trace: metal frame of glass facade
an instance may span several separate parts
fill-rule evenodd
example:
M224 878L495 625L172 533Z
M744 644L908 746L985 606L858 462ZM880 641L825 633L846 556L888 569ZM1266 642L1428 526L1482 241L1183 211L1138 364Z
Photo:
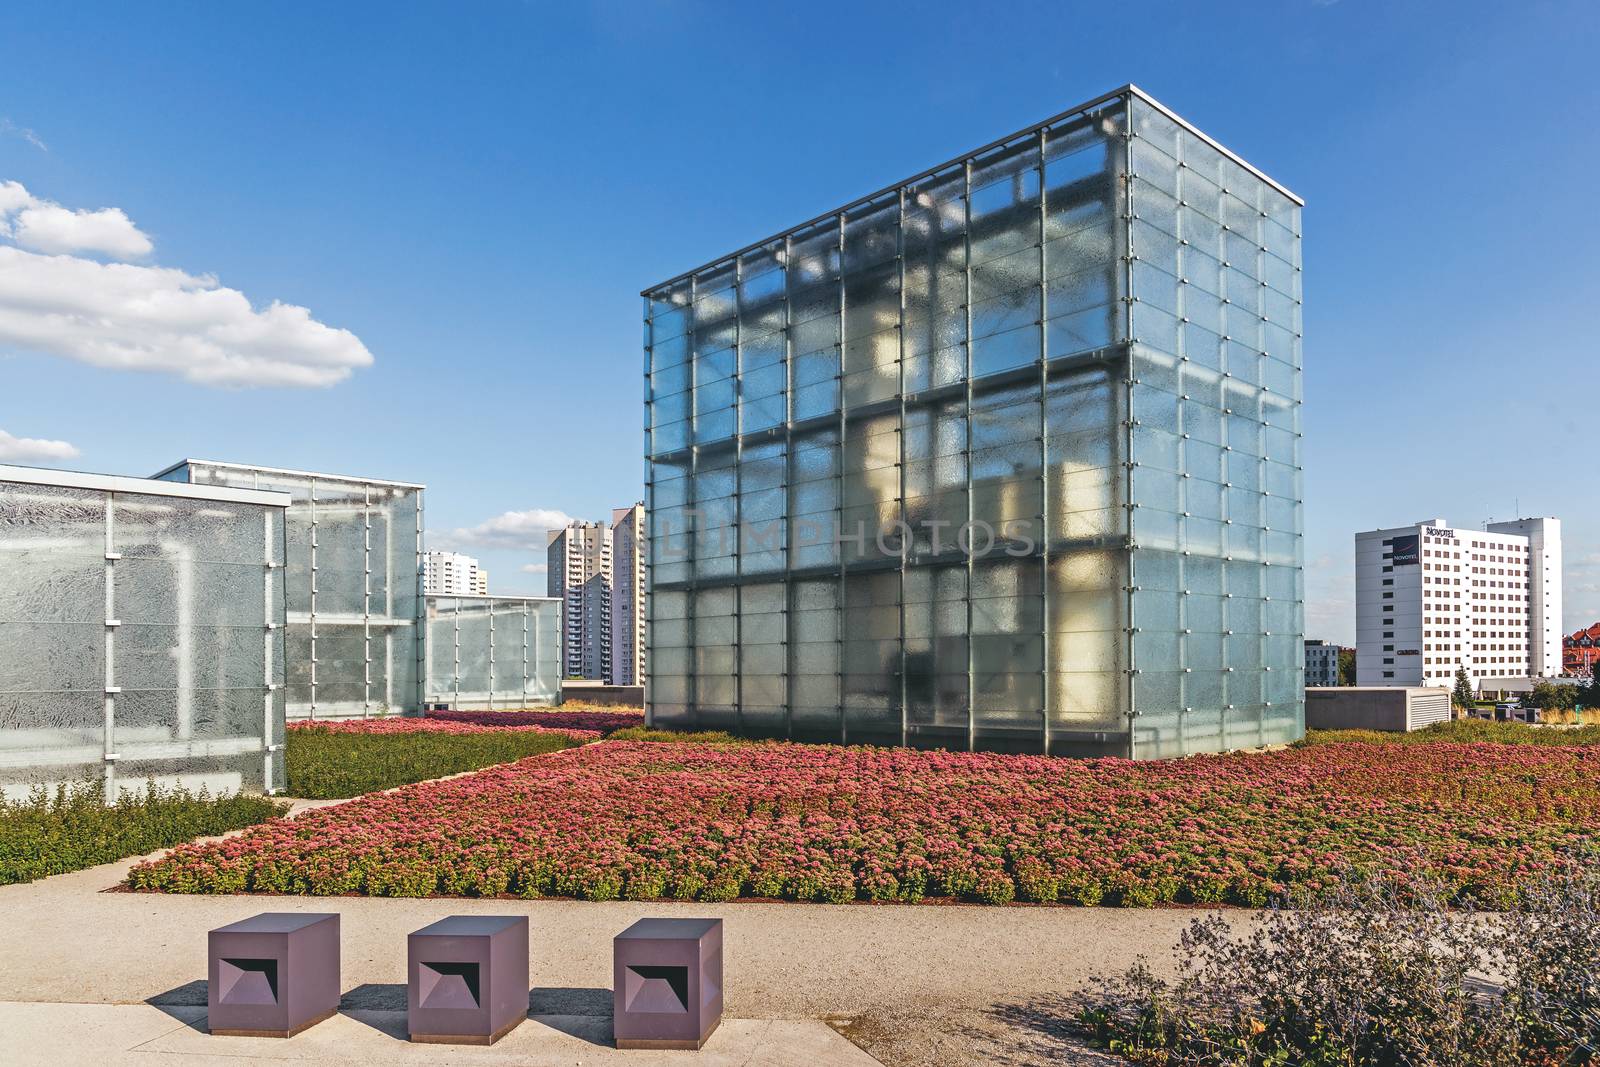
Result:
M292 498L287 514L288 678L287 714L290 719L364 717L421 710L425 673L421 555L423 548L423 486L419 484L201 460L184 460L152 477L162 480L276 490Z
M452 708L518 708L533 704L554 704L560 697L561 602L560 598L500 596L427 596L426 603L428 658L426 701L429 705L445 704Z
M1300 200L1131 85L644 291L649 544L648 710L652 723L801 739L1150 757L1291 741L1303 732L1300 459Z
M0 786L11 795L39 786L87 778L102 780L107 803L122 789L142 790L147 779L214 790L275 790L284 787L284 765L275 755L284 744L285 494L16 467L0 466Z

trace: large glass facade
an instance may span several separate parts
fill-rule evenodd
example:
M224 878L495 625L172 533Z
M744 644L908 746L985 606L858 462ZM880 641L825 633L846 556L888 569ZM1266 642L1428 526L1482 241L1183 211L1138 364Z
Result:
M645 292L646 420L650 542L649 711L653 722L803 739L1148 757L1285 742L1302 733L1299 442L1299 200L1130 87Z
M460 709L519 707L554 703L560 698L561 599L493 596L431 596L426 597L428 657L426 703Z
M282 789L285 679L285 495L0 466L0 788L13 797L40 786L89 778L102 782L108 801L124 789L142 791L148 779L215 791Z
M361 717L421 710L424 648L420 562L423 516L422 485L189 459L155 476L162 480L274 490L291 496L287 517L288 672L286 709L289 719Z

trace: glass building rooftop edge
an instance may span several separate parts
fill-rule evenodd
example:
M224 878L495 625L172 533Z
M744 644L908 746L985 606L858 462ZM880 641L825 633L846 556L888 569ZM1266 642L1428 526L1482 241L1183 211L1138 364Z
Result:
M185 466L196 465L332 481L389 486L406 489L425 490L426 484L385 479L249 464L186 457L151 475L150 479L160 479Z
M725 254L641 290L640 295L644 297L768 245L777 240L874 201L888 194L997 148L1123 97L1134 96L1155 108L1178 125L1300 206L1304 207L1304 199L1223 145L1132 82L919 172L913 175Z

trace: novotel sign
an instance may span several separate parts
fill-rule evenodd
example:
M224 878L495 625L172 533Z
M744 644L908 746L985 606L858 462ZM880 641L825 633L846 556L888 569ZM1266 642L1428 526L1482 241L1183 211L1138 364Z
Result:
M1433 536L1454 539L1457 533L1452 529L1430 527L1423 527L1425 536Z

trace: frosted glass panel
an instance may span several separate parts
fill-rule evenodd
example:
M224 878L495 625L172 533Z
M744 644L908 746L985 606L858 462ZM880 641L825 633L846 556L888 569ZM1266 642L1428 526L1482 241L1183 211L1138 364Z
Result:
M1259 680L1281 655L1258 642L1249 656L1230 637L1300 627L1299 580L1280 612L1261 611L1263 562L1297 579L1300 557L1299 206L1280 190L1224 157L1183 122L1128 91L653 289L645 298L654 426L694 421L696 449L666 455L655 438L650 710L659 722L800 739L993 748L1089 755L1179 755L1297 731L1296 693L1280 709ZM692 507L698 535L685 553L662 552L670 531L686 529ZM1250 672L1229 681L1234 657Z
M118 488L89 490L9 480L0 475L0 686L0 751L12 752L0 771L0 786L10 795L34 785L91 777L103 780L108 799L153 777L163 783L257 790L282 787L282 759L266 749L282 740L282 693L285 676L284 508L263 503L207 498L205 492L143 492L135 479L117 479Z
M430 650L426 682L426 702L460 708L511 708L552 703L558 698L560 654L560 602L555 600L511 597L428 597L426 601L428 638Z
M316 674L290 666L297 675L288 692L288 718L365 716L381 712L416 711L421 703L419 567L420 487L351 477L309 474L224 464L193 463L188 468L192 482L268 489L289 493L294 501L288 509L285 590L291 639L317 661Z

